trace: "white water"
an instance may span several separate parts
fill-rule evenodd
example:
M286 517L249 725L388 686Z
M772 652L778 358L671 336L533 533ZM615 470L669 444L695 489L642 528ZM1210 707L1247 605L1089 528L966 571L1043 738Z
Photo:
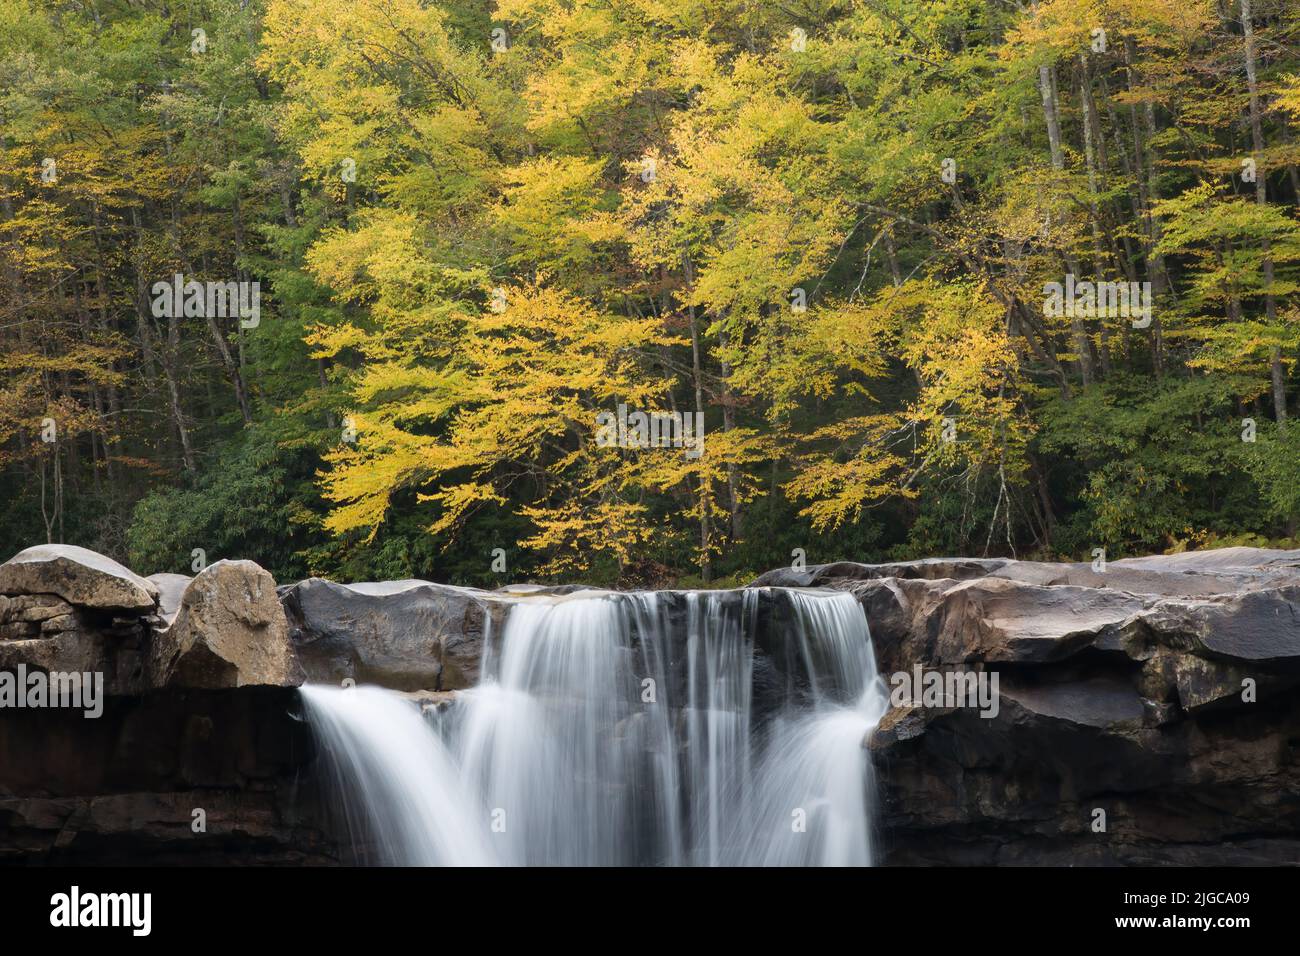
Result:
M357 854L362 861L402 865L869 865L875 786L864 740L887 709L887 692L876 668L865 616L851 595L796 590L779 593L793 611L793 634L785 635L803 678L773 713L754 714L755 637L759 592L752 590L727 600L709 591L686 595L685 639L672 640L669 603L653 593L587 593L525 600L511 609L498 645L486 638L482 681L443 712L426 719L402 696L376 688L305 687L303 700L333 776L333 789Z

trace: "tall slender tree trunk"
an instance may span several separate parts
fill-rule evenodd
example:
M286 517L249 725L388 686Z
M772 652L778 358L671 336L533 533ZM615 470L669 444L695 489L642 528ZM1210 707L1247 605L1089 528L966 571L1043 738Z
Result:
M708 498L708 489L706 481L702 473L699 481L700 563L701 578L706 583L712 580L711 558L709 550L712 537ZM701 350L697 316L695 307L690 305L688 311L692 348L693 382L696 411L702 413L704 409ZM690 285L694 283L694 271L688 255L683 257L686 282Z
M193 472L196 468L195 457L182 405L176 362L179 346L179 316L173 316L169 321L167 341L159 343L156 356L165 381L172 420L180 442L183 465L187 471ZM139 209L132 208L132 221L137 235L137 256L134 264L137 313L142 344L147 358L154 356L154 332L147 291L148 285L142 270L144 262L143 229Z
M1267 174L1262 162L1265 146L1262 128L1262 113L1258 84L1256 39L1254 34L1252 0L1241 0L1241 15L1244 38L1245 61L1249 93L1249 110L1253 149L1257 166L1255 180L1257 205L1267 205ZM1287 420L1285 372L1279 347L1273 346L1270 357L1270 369L1275 415L1280 428L1285 429ZM1271 243L1266 239L1264 245L1265 256L1262 265L1262 270L1265 287L1265 309L1269 324L1276 322L1276 305L1273 293L1274 265L1271 253Z
M1099 204L1097 200L1098 186L1096 147L1094 136L1094 108L1091 100L1090 77L1087 54L1083 53L1079 56L1080 70L1080 97L1083 115L1085 155L1089 188L1089 206L1095 277L1100 282L1105 280L1105 254L1101 231ZM1098 315L1100 343L1098 350L1103 376L1109 377L1112 371L1107 316Z
M1163 256L1156 250L1162 234L1161 218L1153 211L1153 203L1158 197L1155 157L1151 142L1155 134L1154 105L1147 96L1142 114L1145 132L1135 105L1131 107L1135 153L1139 161L1138 180L1144 222L1147 228L1146 256L1148 280L1151 284L1152 300L1159 300L1169 287ZM1157 377L1163 376L1164 364L1162 324L1158 315L1153 315L1151 327L1153 368ZM1136 42L1130 37L1125 40L1126 75L1130 94L1137 92Z
M1064 162L1058 113L1056 104L1055 87L1051 73L1051 66L1044 64L1038 68L1041 99L1049 140L1050 157L1053 167L1059 170L1064 168Z
M1064 161L1056 87L1052 66L1043 63L1038 69L1042 107L1048 134L1050 158L1054 170L1064 170ZM1081 379L1085 389L1092 383L1093 375L1090 338L1080 318L1071 317L1071 328L1075 343ZM1077 277L1079 273L1078 263L1071 256L1066 255L1067 266Z
M733 541L739 540L743 532L743 521L739 491L739 481L736 468L732 462L728 462L726 467L727 475L730 524L730 534ZM722 376L722 404L724 433L732 431L735 425L734 395L728 385L732 367L724 358L721 362ZM721 342L723 349L727 346L726 332L722 332Z

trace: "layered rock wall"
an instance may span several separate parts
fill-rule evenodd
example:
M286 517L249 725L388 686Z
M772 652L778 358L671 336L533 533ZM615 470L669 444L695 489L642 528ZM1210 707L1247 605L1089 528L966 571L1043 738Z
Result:
M755 613L755 711L775 706L801 680L789 604L770 588L830 588L851 592L866 610L883 673L916 668L998 674L999 700L994 717L972 708L903 703L890 711L870 741L880 781L886 861L899 864L1024 863L1300 863L1300 552L1228 550L1110 562L1106 566L947 558L880 565L846 563L771 572L755 582L752 602L731 591L712 597L719 619ZM305 680L383 684L438 707L477 682L485 646L499 640L511 604L577 589L522 586L493 592L414 581L345 585L314 579L280 587L251 561L219 561L199 574L140 577L105 557L76 548L41 545L0 566L0 672L100 672L106 697L98 719L70 709L0 708L0 859L55 862L334 862L346 859L315 796L315 747L293 689ZM661 592L650 625L684 642L698 607L685 592Z
M970 708L903 706L892 709L871 740L884 795L883 836L891 863L1299 863L1300 855L1300 552L1236 548L1111 562L1103 566L1007 561L935 561L887 565L838 564L765 574L758 583L831 587L852 592L866 609L884 672L924 668L998 672L1001 706L992 718Z

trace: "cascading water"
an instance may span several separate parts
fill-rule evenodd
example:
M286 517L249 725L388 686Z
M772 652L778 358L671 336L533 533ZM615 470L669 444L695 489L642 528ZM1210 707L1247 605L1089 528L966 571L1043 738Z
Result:
M874 783L864 740L887 709L887 693L876 667L865 615L852 596L838 592L774 591L790 610L782 663L756 647L761 590L678 594L584 592L524 599L511 608L499 641L485 640L482 681L441 712L424 717L401 695L375 688L304 687L305 708L319 738L349 834L366 862L431 865L869 865ZM755 702L758 681L785 685L760 709Z
M357 847L373 847L374 862L396 865L426 865L444 863L485 866L498 860L474 812L473 803L461 781L455 762L416 708L398 694L376 687L339 688L309 684L300 691L319 739L346 825Z

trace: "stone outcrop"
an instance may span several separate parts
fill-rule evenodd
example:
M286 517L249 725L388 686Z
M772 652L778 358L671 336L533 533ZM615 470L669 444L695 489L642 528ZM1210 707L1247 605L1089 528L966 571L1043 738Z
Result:
M287 623L271 575L251 561L222 561L210 565L186 584L170 625L154 634L149 661L149 678L154 687L216 688L258 685L281 686L301 683L301 674L290 648Z
M314 578L281 589L281 596L290 624L293 646L307 676L312 681L338 683L349 678L361 683L375 683L402 691L440 691L462 689L477 683L484 636L493 619L499 626L509 600L490 592L413 580L345 585Z
M45 671L98 672L104 674L109 693L138 693L143 687L142 652L156 614L157 587L110 559L79 547L50 545L28 548L0 566L0 670L12 671L20 665Z
M38 545L20 552L0 566L0 595L54 594L70 604L93 609L150 612L157 604L158 590L153 584L135 574L114 560L84 548L68 545Z
M38 638L45 634L77 630L81 623L76 607L54 594L17 594L10 596L0 595L0 640L18 640Z
M137 695L159 687L208 688L259 685L292 686L303 678L288 640L288 627L272 576L251 561L218 562L194 578L171 573L143 579L112 560L81 548L51 545L26 549L0 567L0 669L12 670L21 664L32 670L103 673L109 695Z
M294 685L301 679L273 578L249 561L217 562L195 577L166 574L143 580L111 560L81 549L56 546L28 549L0 567L0 671L103 673L105 699L99 717L86 717L86 708L0 709L0 860L80 863L337 862L339 853L319 818L311 776L301 774L314 758L314 743L303 719Z
M1235 548L1090 565L959 558L870 565L850 562L768 572L747 591L722 592L715 600L717 619L754 619L753 709L757 719L799 687L801 666L786 602L767 588L831 588L853 593L866 612L884 675L914 668L996 673L1000 685L995 715L964 706L893 706L870 740L880 788L884 859L895 864L1278 863L1300 860L1300 552ZM108 701L99 720L71 710L0 711L0 859L60 862L334 862L344 858L315 795L315 746L292 685L304 680L375 682L403 692L424 711L455 707L456 692L477 683L485 646L500 640L505 617L516 603L560 598L583 587L516 586L493 592L414 581L345 585L314 579L281 587L251 561L220 561L199 574L138 577L119 564L81 549L42 546L0 565L0 668L104 672ZM667 591L643 606L661 632L686 641L693 607L685 592ZM667 669L672 698L688 676Z
M99 719L84 719L79 712L64 710L13 710L0 715L0 863L101 864L121 865L238 863L291 864L339 862L339 849L328 835L330 827L312 775L303 771L315 757L315 744L293 688L247 687L212 691L167 689L138 696L110 696Z
M971 708L899 706L890 711L871 740L884 802L883 837L890 863L1278 863L1300 858L1300 553L1227 548L1216 552L1117 561L1101 566L1010 561L822 566L799 572L810 585L847 590L866 608L885 675L914 668L998 672L1001 702L995 717ZM773 572L759 581L789 580L789 572Z

